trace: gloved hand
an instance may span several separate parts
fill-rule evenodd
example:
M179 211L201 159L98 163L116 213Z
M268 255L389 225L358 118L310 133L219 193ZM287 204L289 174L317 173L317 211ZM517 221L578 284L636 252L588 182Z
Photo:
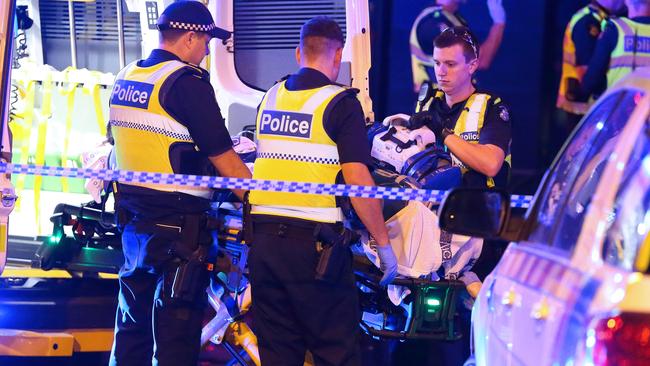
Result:
M390 244L383 246L376 245L376 248L378 256L380 260L380 268L383 273L383 275L379 283L382 287L388 284L395 278L397 274L397 259L394 253Z
M409 129L413 130L419 128L423 126L427 126L434 134L436 138L436 142L442 142L442 135L443 125L439 118L434 118L433 114L427 111L423 111L415 114L410 117L409 122Z
M487 4L490 15L492 19L495 24L504 24L506 20L506 13L504 8L502 4L502 0L487 0Z

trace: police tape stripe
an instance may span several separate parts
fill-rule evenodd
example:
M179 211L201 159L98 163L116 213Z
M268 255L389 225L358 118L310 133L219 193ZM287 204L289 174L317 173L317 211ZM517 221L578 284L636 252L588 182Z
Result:
M83 168L42 166L23 164L0 163L0 172L5 173L77 178L93 178L103 180L114 180L124 183L130 182L198 187L206 187L224 189L258 190L267 191L301 193L395 200L411 200L438 203L442 202L446 191L390 187L380 187L334 184L327 184L300 182L292 182L221 177L157 173L114 170L96 170ZM512 195L511 207L529 208L531 196Z

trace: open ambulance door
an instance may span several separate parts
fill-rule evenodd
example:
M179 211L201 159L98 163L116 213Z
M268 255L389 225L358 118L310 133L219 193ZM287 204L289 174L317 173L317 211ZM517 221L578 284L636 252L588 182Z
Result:
M362 105L367 122L374 121L372 102L369 95L370 43L368 0L334 0L311 2L297 2L293 0L280 0L271 2L235 0L210 0L208 6L218 26L233 32L233 37L224 44L212 44L208 66L219 105L232 135L247 127L255 125L256 111L265 91L283 77L296 71L298 67L295 57L295 49L299 42L300 28L305 21L315 16L326 15L336 20L342 28L346 39L338 83L359 89L358 98Z
M10 133L8 128L9 110L9 99L11 78L10 76L11 68L14 20L15 0L8 0L0 2L0 134L1 142L0 149L2 162L11 162L11 144ZM8 229L8 219L9 215L13 209L16 198L13 185L8 174L0 174L0 275L3 272L7 257Z

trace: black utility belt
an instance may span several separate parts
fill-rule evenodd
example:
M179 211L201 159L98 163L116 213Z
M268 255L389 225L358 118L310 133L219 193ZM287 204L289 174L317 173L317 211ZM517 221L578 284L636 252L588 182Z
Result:
M335 232L340 232L344 229L342 223L324 223L306 220L288 218L269 215L256 215L252 215L253 231L255 233L277 236L283 238L289 238L301 240L314 240L318 232L318 228L324 225L330 226Z

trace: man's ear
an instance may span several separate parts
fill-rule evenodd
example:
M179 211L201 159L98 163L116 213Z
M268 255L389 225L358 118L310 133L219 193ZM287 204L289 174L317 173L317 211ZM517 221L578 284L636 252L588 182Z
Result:
M187 33L187 38L185 39L185 43L188 48L192 46L192 44L199 41L199 34L193 31L191 31Z
M338 48L336 51L335 55L335 59L337 63L340 63L342 60L342 56L343 48Z
M301 57L300 46L297 46L295 50L295 57L298 64L299 66L301 63Z
M469 62L469 68L470 74L474 74L477 70L479 65L479 61L478 58L476 58Z

